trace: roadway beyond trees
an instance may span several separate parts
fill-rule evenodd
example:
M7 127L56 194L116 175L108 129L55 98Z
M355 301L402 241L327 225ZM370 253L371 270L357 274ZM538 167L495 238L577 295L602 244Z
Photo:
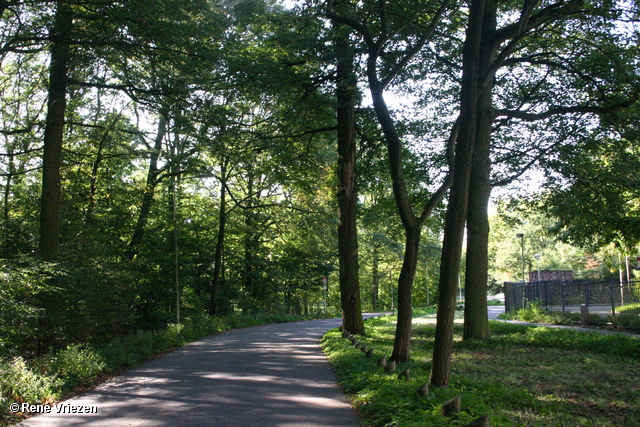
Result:
M346 399L318 343L320 338L327 330L340 325L340 319L268 325L235 330L196 341L138 367L64 403L70 407L85 405L96 408L97 414L41 414L20 423L22 427L79 426L121 427L126 426L216 426L280 426L284 427L341 426L360 426L358 418Z

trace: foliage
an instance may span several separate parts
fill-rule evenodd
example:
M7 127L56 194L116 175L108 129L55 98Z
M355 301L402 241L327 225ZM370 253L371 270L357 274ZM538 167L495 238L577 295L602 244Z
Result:
M630 385L632 380L640 377L635 361L640 353L640 340L622 335L605 335L566 330L491 322L491 341L461 341L461 328L457 327L454 347L452 380L448 387L431 389L428 398L416 395L417 388L428 380L430 353L433 346L434 326L415 325L413 336L414 348L412 362L397 368L397 372L410 366L412 380L408 382L398 380L397 373L385 373L375 363L376 358L366 358L336 331L331 331L322 339L322 344L345 390L368 426L465 425L481 415L490 415L491 426L554 426L577 425L592 426L637 425L639 396ZM367 322L367 337L359 340L375 350L377 356L391 354L394 318L387 317ZM440 416L440 405L455 395L462 396L462 414L452 419Z
M638 218L640 210L640 187L637 176L629 171L637 170L640 165L639 161L640 147L637 131L633 130L635 124L619 127L618 134L613 137L603 131L590 135L587 146L583 150L562 152L562 165L559 176L554 176L542 195L543 205L540 209L547 212L550 217L556 221L554 230L561 240L598 249L613 244L625 251L636 247L640 241Z
M564 323L567 319L560 314L562 313L546 311L538 302L529 302L526 307L513 312L509 312L498 315L500 319L519 320L526 322L537 323L560 324Z
M5 422L16 421L16 415L8 412L8 405L13 402L39 404L53 401L71 392L78 387L94 384L110 374L138 365L159 354L164 353L200 338L226 330L270 323L283 323L310 319L312 316L288 315L269 315L249 316L233 315L225 317L201 318L190 319L183 324L170 324L165 328L154 332L144 331L117 338L110 342L93 348L85 344L73 344L58 352L27 361L21 357L0 360L0 400L3 404L0 413L0 426Z
M106 365L101 356L85 344L72 344L57 354L50 368L53 373L56 377L64 379L64 387L70 389L76 386L83 384L105 370Z
M71 38L61 186L61 258L53 265L30 258L38 252L42 158L47 106L48 69L55 1L1 2L0 68L0 357L59 357L65 384L79 383L102 365L89 349L94 347L109 367L127 366L219 328L255 322L261 314L319 313L323 300L321 276L329 277L328 311L338 306L336 251L334 64L337 53L329 48L333 29L319 13L320 1L299 2L290 9L273 1L247 0L214 3L199 0L68 3L74 22ZM495 76L494 182L516 179L522 165L541 161L555 180L544 200L556 208L551 219L514 205L500 207L502 216L493 223L492 259L493 279L513 279L521 268L515 232L525 232L525 262L534 270L533 254L541 253L541 268L572 268L584 276L614 271L615 260L596 270L594 253L558 243L546 232L555 225L564 240L589 242L584 233L630 247L637 232L637 180L627 173L637 167L637 110L624 97L636 90L637 24L630 20L624 32L613 23L630 17L614 7L601 14L599 0L576 17L547 21L501 46L510 59ZM445 144L458 109L461 45L468 10L452 2L429 43L420 40L440 2L335 2L339 12L360 20L380 44L350 38L380 56L372 64L388 89L390 117L402 142L402 167L409 205L416 206L437 188L448 172ZM373 109L362 99L358 109L361 268L363 300L378 303L372 296L376 282L380 307L396 307L396 283L404 241L391 190L383 137ZM413 296L422 304L435 302L443 206L437 205L420 243ZM202 319L213 301L220 301L221 313L253 313L257 318ZM528 119L574 102L589 101L569 114L540 122ZM499 4L500 25L513 29L514 4ZM618 106L626 102L631 108L594 113L599 105ZM556 9L552 3L533 4L533 11ZM77 360L82 372L69 373L70 360ZM355 71L364 79L362 57Z
M1 370L0 385L3 402L8 403L12 402L41 403L48 399L54 398L58 396L57 392L62 382L56 376L39 373L28 366L27 362L22 357L16 357L7 361L0 361ZM8 405L3 405L3 411L6 411Z
M631 304L626 304L622 306L616 308L616 312L619 313L627 313L640 312L640 303L629 303Z
M496 203L496 211L490 218L491 223L489 247L489 273L499 283L522 280L522 242L515 234L524 233L524 256L526 281L528 281L530 272L534 273L538 270L573 270L574 279L596 279L609 278L618 268L618 255L605 250L594 252L586 248L569 244L559 240L553 232L555 222L537 209L538 203L535 199L513 198L509 199L505 198ZM539 260L534 255L540 255Z
M20 352L30 353L34 351L33 345L40 333L41 322L46 313L45 302L60 293L60 289L54 286L47 286L48 280L52 277L64 274L58 265L43 262L26 257L13 260L0 260L1 265L0 276L0 358Z

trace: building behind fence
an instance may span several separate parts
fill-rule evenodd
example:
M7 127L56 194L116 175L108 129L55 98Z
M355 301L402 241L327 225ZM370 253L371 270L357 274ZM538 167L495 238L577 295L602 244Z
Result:
M526 283L518 282L505 282L505 305L506 311L521 309L527 304L533 302L550 311L559 312L566 316L570 316L574 313L584 316L586 312L591 323L599 322L610 323L617 326L628 326L640 328L640 282L601 281L597 282L579 282L558 280L536 281ZM537 271L529 277L537 279Z

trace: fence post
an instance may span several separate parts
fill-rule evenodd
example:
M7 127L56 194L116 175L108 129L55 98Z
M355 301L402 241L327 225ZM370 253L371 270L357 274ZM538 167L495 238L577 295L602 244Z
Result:
M584 301L587 307L589 306L590 302L590 287L588 283L586 281L584 284Z
M566 292L565 286L565 282L566 281L562 280L560 286L561 284L561 294L562 310L563 316L566 316L566 299L565 290Z
M615 326L616 322L615 303L615 299L613 287L613 281L612 279L609 285L610 289L610 294L612 309L612 313L613 323Z
M544 286L544 291L545 305L545 309L548 311L549 304L548 297L547 283L545 282L543 286Z
M581 307L581 323L582 327L587 327L589 322L589 308L588 304L582 304Z

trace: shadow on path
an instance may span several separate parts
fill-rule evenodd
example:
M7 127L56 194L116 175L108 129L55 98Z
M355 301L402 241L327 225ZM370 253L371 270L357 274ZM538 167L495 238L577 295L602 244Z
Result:
M148 363L65 402L69 405L89 405L97 407L97 414L42 414L21 422L20 427L65 426L172 426L271 426L288 427L339 426L360 426L358 418L342 392L317 341L327 330L341 325L340 319L332 319L261 326L235 330L196 341Z

